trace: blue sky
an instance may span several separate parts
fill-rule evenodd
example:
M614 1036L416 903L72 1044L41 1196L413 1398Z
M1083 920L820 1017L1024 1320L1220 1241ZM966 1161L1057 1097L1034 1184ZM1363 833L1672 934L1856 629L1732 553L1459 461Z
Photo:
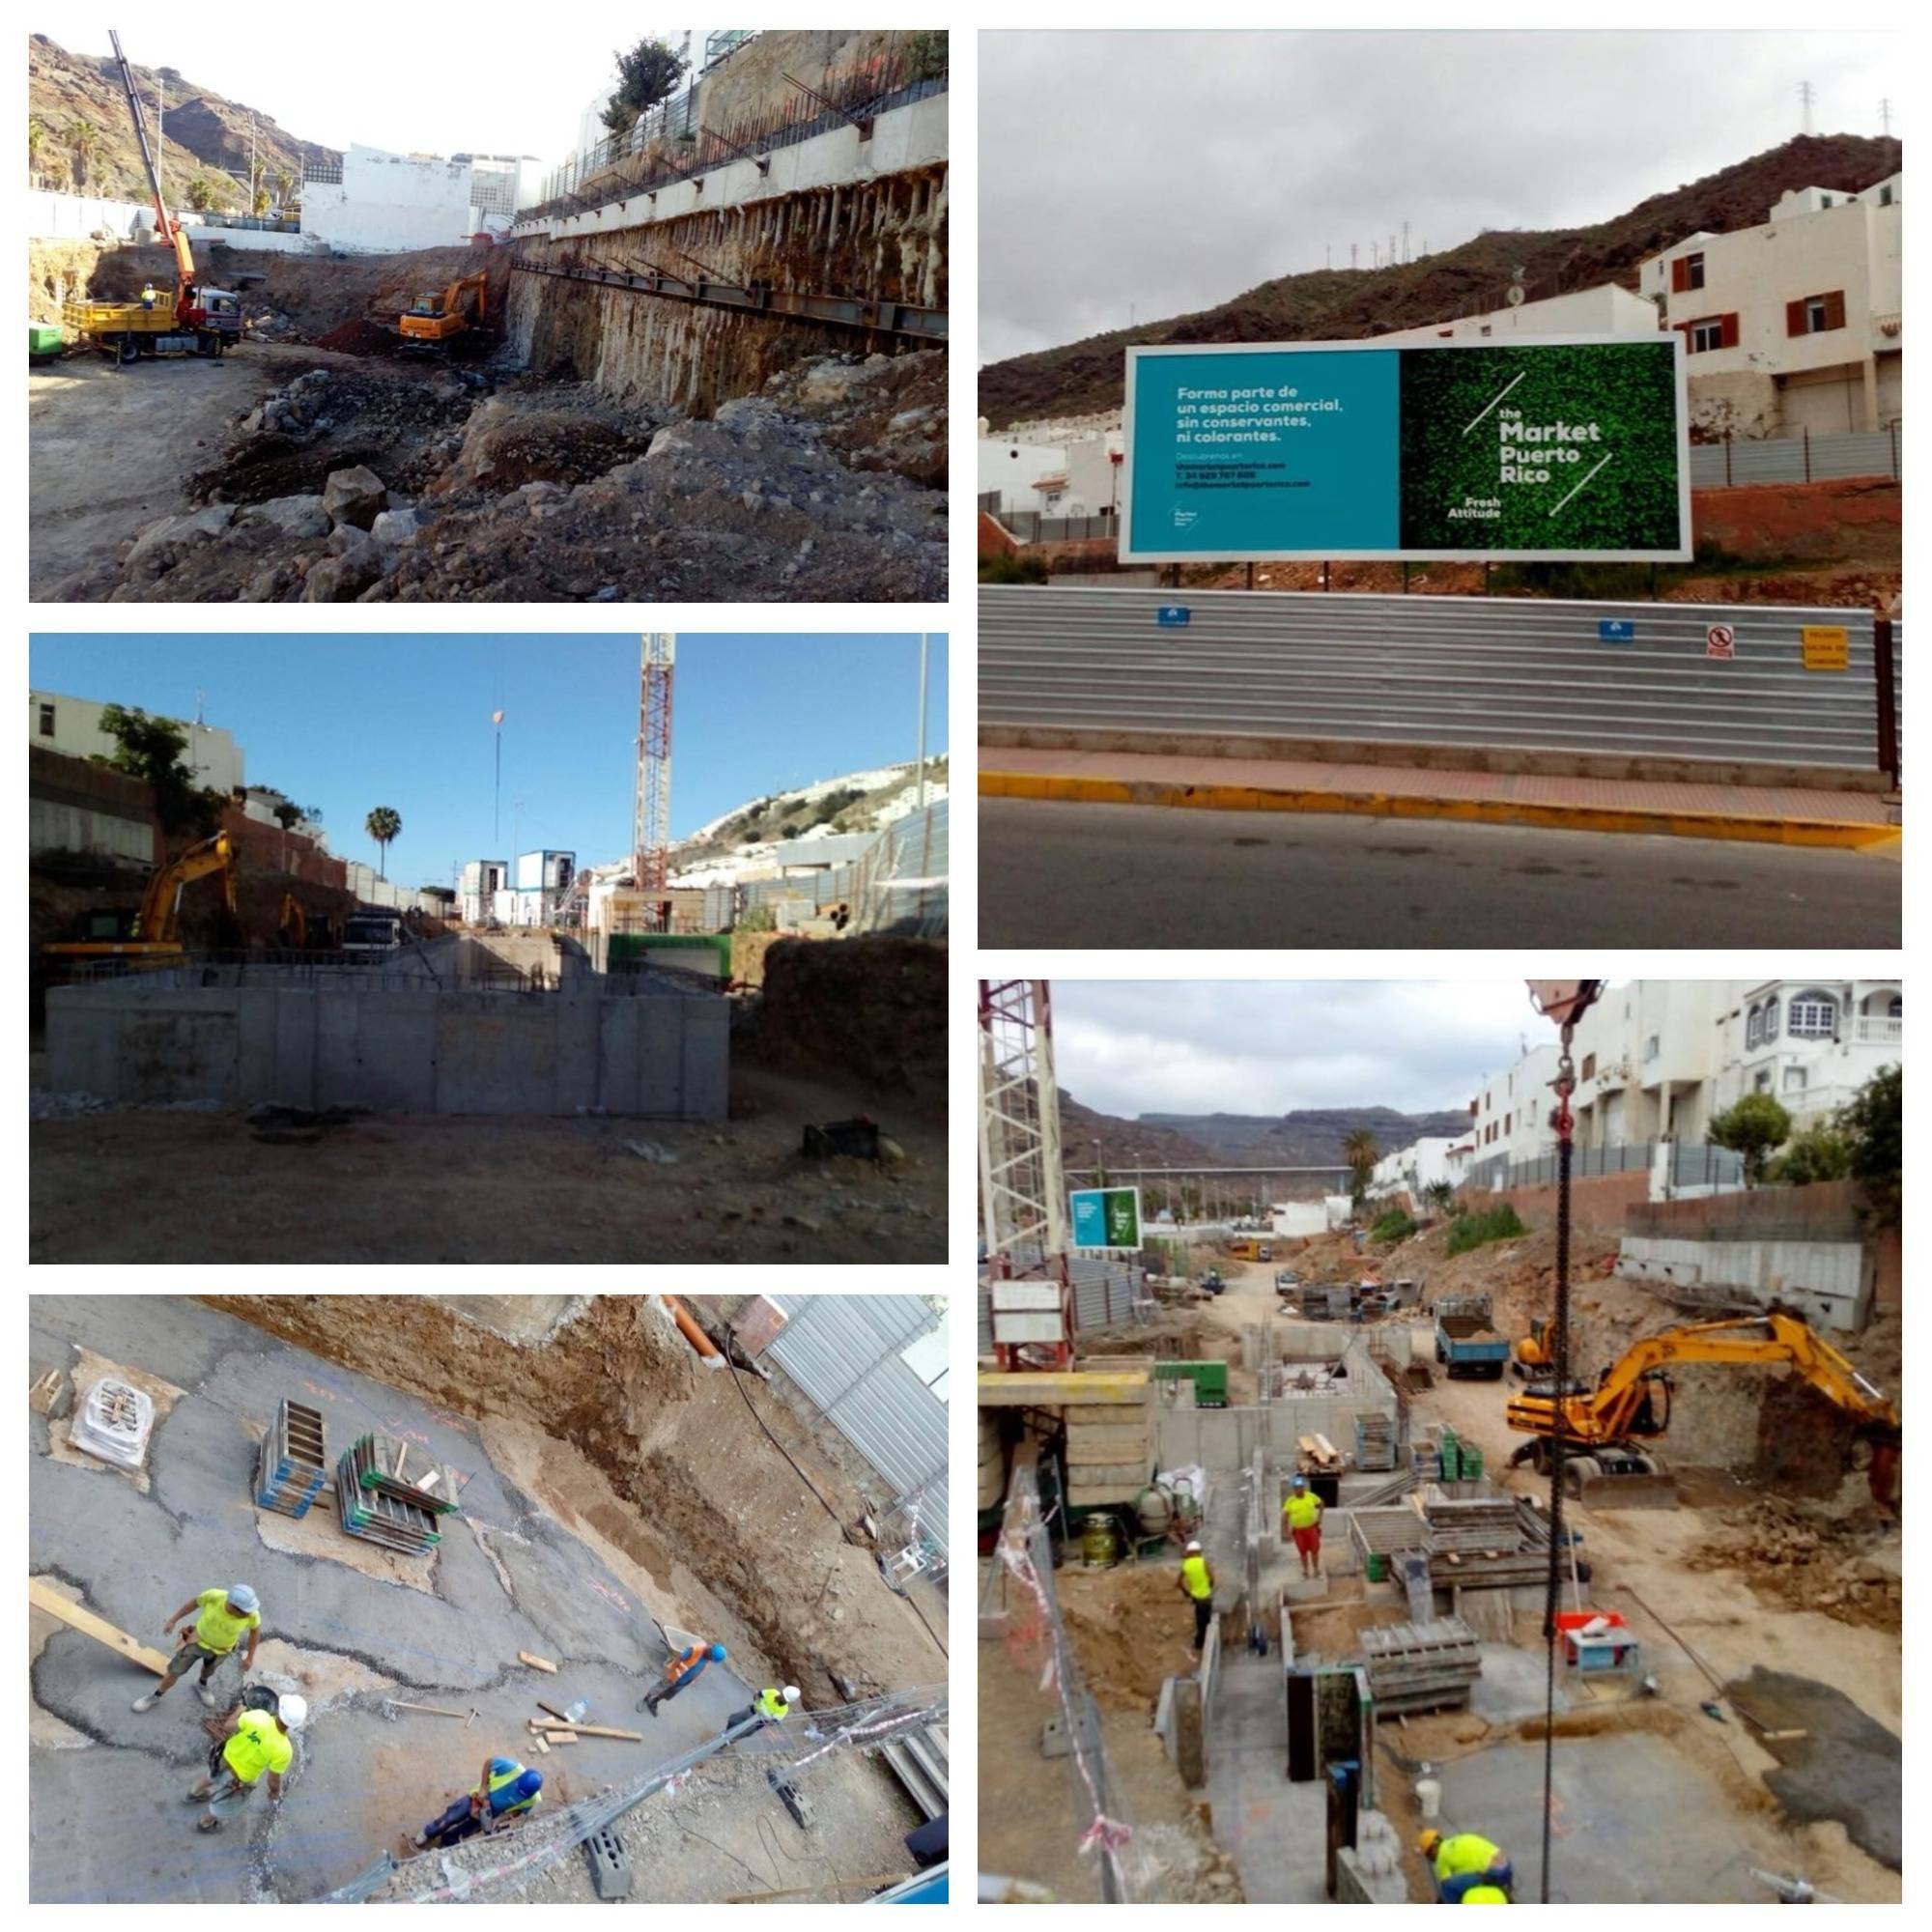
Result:
M639 689L639 636L173 635L131 639L123 634L37 636L30 640L32 687L191 720L200 701L207 723L230 729L244 752L247 782L275 786L305 807L319 807L334 851L374 864L377 853L360 827L373 806L392 805L404 821L388 862L389 875L410 884L449 883L455 864L539 848L575 851L583 865L623 858L631 841ZM754 796L842 773L912 759L916 749L919 652L917 634L741 635L679 633L673 724L672 827L677 838ZM933 636L928 697L927 752L946 749L946 639ZM503 709L500 829L493 838L494 710Z

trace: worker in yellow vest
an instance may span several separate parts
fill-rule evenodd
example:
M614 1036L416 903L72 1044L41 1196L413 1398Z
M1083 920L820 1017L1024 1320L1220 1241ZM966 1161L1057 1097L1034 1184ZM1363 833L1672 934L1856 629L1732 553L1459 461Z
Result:
M280 1800L282 1776L294 1761L292 1735L306 1719L307 1704L298 1694L281 1695L274 1711L247 1708L237 1710L228 1736L210 1748L209 1773L186 1796L189 1804L207 1803L207 1813L196 1827L205 1833L219 1830L224 1820L240 1811L266 1772L270 1803Z
M793 1705L799 1703L801 1692L795 1685L781 1688L771 1687L761 1689L753 1704L735 1713L727 1719L725 1725L727 1731L753 1718L761 1719L758 1729L782 1722ZM747 1737L757 1734L748 1731Z
M1296 1474L1283 1505L1284 1521L1299 1556L1304 1577L1321 1575L1321 1520L1323 1507L1320 1498L1312 1491L1305 1476Z
M1179 1574L1179 1588L1191 1601L1194 1614L1194 1631L1192 1648L1197 1652L1202 1651L1212 1615L1214 1577L1198 1541L1190 1541L1186 1546Z
M1463 1895L1462 1903L1510 1903L1509 1895L1498 1887L1487 1884L1472 1888Z
M440 1816L425 1825L410 1845L415 1851L433 1845L445 1850L479 1833L494 1833L521 1822L531 1814L539 1804L544 1782L541 1772L526 1769L512 1757L495 1756L485 1760L477 1786L454 1800Z
M244 1636L246 1640L242 1668L244 1679L254 1664L262 1622L256 1591L244 1584L205 1589L169 1616L162 1629L172 1636L176 1626L194 1614L195 1624L183 1630L159 1686L133 1701L131 1709L145 1715L197 1662L201 1668L196 1690L200 1702L213 1710L217 1701L209 1682L224 1659L235 1653Z
M1511 1862L1499 1847L1475 1833L1461 1833L1447 1837L1437 1830L1424 1830L1416 1847L1430 1865L1438 1903L1498 1902L1492 1898L1473 1899L1468 1895L1475 1890L1495 1890L1503 1893L1502 1902L1511 1902L1515 1878Z

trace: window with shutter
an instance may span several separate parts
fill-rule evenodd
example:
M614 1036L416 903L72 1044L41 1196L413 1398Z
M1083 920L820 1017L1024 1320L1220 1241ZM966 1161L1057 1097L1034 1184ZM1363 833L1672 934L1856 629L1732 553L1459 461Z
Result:
M1738 346L1741 340L1740 316L1734 312L1720 317L1721 332L1721 346L1726 348Z
M1824 327L1828 330L1842 329L1846 325L1846 315L1845 297L1843 291L1828 292L1824 297L1825 314Z
M1671 265L1671 288L1673 293L1685 292L1690 288L1689 273L1689 257L1675 258Z
M1787 320L1787 335L1793 338L1807 333L1804 299L1788 301L1786 305Z

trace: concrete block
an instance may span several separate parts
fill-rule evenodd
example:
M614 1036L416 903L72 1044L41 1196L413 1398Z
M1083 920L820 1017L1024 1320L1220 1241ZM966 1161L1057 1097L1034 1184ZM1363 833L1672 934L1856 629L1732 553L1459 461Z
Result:
M729 1019L726 1004L722 1000L686 1000L685 1120L722 1122L728 1118Z
M316 1106L317 1027L317 997L314 989L291 986L274 989L273 1066L260 1090L262 1097L283 1104L306 1107Z
M640 996L631 1002L638 1007L636 1114L643 1118L675 1118L681 1113L683 1027L679 1009L682 1003L674 998Z
M553 1088L549 1109L554 1115L570 1115L597 1104L601 1055L600 1042L602 1009L617 1003L594 996L565 998L555 1005L555 1047Z
M1177 1769L1184 1784L1191 1789L1198 1789L1207 1782L1207 1756L1201 1687L1196 1678L1175 1679L1171 1718L1171 1744Z

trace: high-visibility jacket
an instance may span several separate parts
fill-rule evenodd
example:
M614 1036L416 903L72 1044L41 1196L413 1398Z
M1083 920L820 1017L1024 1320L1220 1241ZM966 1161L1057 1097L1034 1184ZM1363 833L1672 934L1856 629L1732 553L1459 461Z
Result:
M1473 1833L1463 1833L1444 1840L1437 1850L1435 1861L1435 1874L1438 1882L1470 1872L1486 1871L1502 1859L1500 1847Z
M675 1687L697 1675L709 1660L710 1648L709 1644L694 1644L684 1652L670 1657L665 1668L665 1676L668 1685Z
M238 1719L236 1731L226 1740L221 1756L239 1782L251 1785L267 1771L279 1775L288 1769L294 1757L293 1744L270 1713L244 1709Z
M1284 1503L1284 1513L1291 1528L1310 1528L1318 1525L1322 1508L1320 1498L1311 1491L1291 1492Z
M1196 1601L1207 1601L1211 1599L1213 1587L1205 1556L1196 1554L1184 1557L1181 1567L1181 1577L1187 1594Z
M228 1592L225 1587L203 1591L196 1597L199 1612L195 1628L196 1640L209 1651L224 1655L233 1651L243 1632L260 1628L260 1612L251 1612L241 1618L234 1617L227 1609Z
M534 1808L541 1797L541 1792L526 1796L513 1789L525 1774L525 1767L513 1760L502 1760L509 1768L490 1775L485 1791L472 1792L472 1796L487 1796L494 1815L511 1815L528 1812Z
M1464 1893L1460 1902L1463 1904L1472 1903L1510 1903L1508 1896L1501 1889L1493 1886L1484 1885L1473 1887Z
M780 1721L783 1720L790 1707L784 1698L781 1689L765 1688L759 1693L754 1706L762 1716L770 1719Z

